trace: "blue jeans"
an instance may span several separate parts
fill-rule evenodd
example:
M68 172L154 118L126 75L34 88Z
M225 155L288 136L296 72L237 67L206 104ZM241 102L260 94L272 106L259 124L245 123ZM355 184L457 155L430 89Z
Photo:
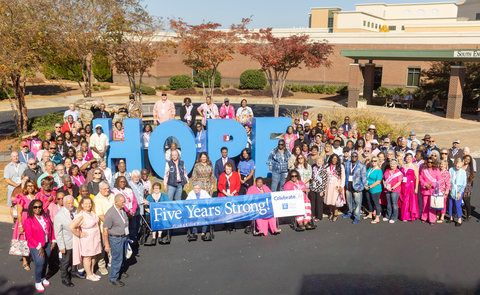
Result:
M195 226L196 227L192 227L192 232L193 234L197 234L198 230L199 229ZM202 233L206 233L207 229L207 226L205 225L203 226L202 227Z
M278 183L280 182L280 191L283 191L283 189L287 175L287 172L278 172L272 171L272 184L271 188L272 192L276 192L277 190Z
M346 198L349 209L348 210L348 214L351 215L353 211L353 215L356 220L360 220L360 213L362 201L362 192L353 192L349 190L346 190ZM355 211L354 209L355 206Z
M125 246L127 237L115 237L109 236L108 238L111 250L111 266L109 280L113 282L118 279L120 275L120 271L123 263L125 252Z
M387 214L386 218L395 221L399 220L398 219L398 202L400 194L396 192L386 192L387 204L388 202L387 209ZM392 211L393 208L393 213Z
M167 191L167 195L170 201L174 201L173 200L177 201L181 200L183 190L183 186L180 181L179 183L178 181L177 185L168 185Z
M130 219L129 224L129 236L130 240L132 240L134 244L137 244L137 239L140 228L140 225L141 217L137 210L134 216Z
M449 212L453 221L453 213L452 208L453 210L453 205L455 205L456 209L457 218L461 218L462 216L462 206L463 192L459 200L454 199L450 196L449 195L448 200Z
M48 260L51 253L51 244L50 242L48 243L42 247L44 250L45 254L43 258L42 259L39 255L38 257L39 252L40 251L35 248L28 248L30 249L30 253L34 262L35 268L34 272L35 276L35 283L41 283L42 279L45 278L47 265L48 264Z
M381 214L381 207L379 201L381 192L375 193L373 194L369 192L371 191L366 191L367 202L368 206L368 210L370 214L373 214L373 210L375 209L376 213L375 217L379 217Z

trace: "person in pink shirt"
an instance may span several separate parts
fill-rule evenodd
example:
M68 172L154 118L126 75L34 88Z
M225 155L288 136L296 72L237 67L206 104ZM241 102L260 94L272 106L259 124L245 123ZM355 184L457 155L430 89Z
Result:
M219 111L220 118L225 119L235 119L235 113L234 108L231 104L230 106L229 98L225 98L224 100L224 104L220 107L220 113Z
M38 151L42 149L42 139L41 141L38 137L39 132L38 131L34 131L30 134L29 134L22 136L22 139L27 141L27 143L31 152L37 157L37 155Z
M260 235L268 236L268 232L270 228L270 230L272 234L278 234L279 232L278 228L277 227L277 219L274 217L271 218L259 219L256 220L256 225ZM256 177L256 185L252 185L247 191L247 195L266 193L271 193L271 191L267 186L263 184L263 179L262 177L258 177L257 179Z
M423 208L421 218L423 224L427 221L433 226L436 221L436 210L430 208L430 198L438 184L442 182L441 172L438 168L437 161L430 157L426 160L423 168L420 173L420 190L422 194L423 200Z
M219 114L218 107L214 104L212 103L210 95L206 97L206 102L201 105L197 110L199 114L202 118L202 124L205 128L206 130L206 125L207 119L217 119L219 118Z
M53 224L54 218L57 213L63 206L63 199L65 195L65 193L63 192L59 192L56 194L56 198L55 202L49 204L48 209L47 211L51 221Z
M383 221L389 221L389 223L395 223L398 219L398 202L400 195L401 189L401 185L403 178L403 174L398 168L398 161L395 159L390 159L390 169L385 171L383 177L383 181L384 191L386 195L387 201L387 215L383 219Z
M168 120L176 118L175 117L175 106L173 102L167 99L167 94L164 90L162 93L162 99L156 102L154 106L153 113L154 121L155 125L161 124L162 123Z

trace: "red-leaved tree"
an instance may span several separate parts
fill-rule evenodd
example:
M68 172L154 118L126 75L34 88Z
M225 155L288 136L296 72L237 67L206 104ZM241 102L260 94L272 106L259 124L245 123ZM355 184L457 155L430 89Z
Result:
M246 25L251 21L248 17L239 24L232 24L229 30L218 30L221 24L210 22L197 25L189 25L181 19L177 20L170 20L171 28L177 32L176 42L183 48L183 52L186 58L183 62L185 65L192 68L198 72L203 72L204 79L202 80L203 92L204 97L213 95L215 76L218 67L222 62L232 60L238 43L243 34L246 30Z
M293 35L286 37L275 37L272 32L271 28L256 31L251 31L245 32L245 42L240 45L239 51L242 55L249 56L260 63L261 69L266 75L272 90L272 100L274 108L274 116L277 117L279 113L279 102L282 95L287 76L291 69L296 68L300 68L303 63L307 69L317 68L323 66L330 67L332 62L328 60L328 56L333 53L333 46L328 44L327 40L311 42L309 35Z

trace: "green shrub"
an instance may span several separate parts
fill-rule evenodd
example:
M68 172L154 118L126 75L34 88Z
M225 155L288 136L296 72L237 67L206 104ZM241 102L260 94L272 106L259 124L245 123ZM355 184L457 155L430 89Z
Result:
M98 91L101 89L97 86L93 86L92 89L94 91Z
M228 84L224 84L225 89L226 88L229 88L231 86Z
M342 85L337 88L337 93L339 93L341 95L347 95L348 93L348 86L346 85Z
M302 85L300 86L301 92L308 93L309 93L310 89L311 88L307 85Z
M8 97L7 94L3 91L4 90L0 88L0 100L4 100L9 98ZM12 88L9 86L6 87L7 91L12 99L14 99L14 95L15 95Z
M199 87L203 87L202 82L203 77L205 74L205 81L204 81L206 89L208 86L208 78L211 78L213 74L213 70L205 70L197 73L195 81L198 83ZM220 87L221 85L221 74L217 69L215 76L214 87Z
M110 85L106 84L104 84L100 86L101 91L102 90L106 90L110 89Z
M241 88L240 87L240 85L238 84L233 84L233 87L237 89Z
M30 133L34 131L39 131L38 137L43 141L45 138L45 130L49 130L53 132L55 123L59 123L63 124L63 117L64 111L57 113L50 113L46 115L34 118L31 118L28 120L27 127ZM17 150L19 149L19 145L22 140L21 137L26 134L20 134L18 140L17 146L13 147Z
M301 89L299 85L297 84L292 84L292 89L291 87L292 92L299 92Z
M324 84L320 84L318 85L314 85L313 88L315 89L315 93L317 93L321 94L325 93L325 86Z
M328 87L327 85L326 92L327 94L331 94L330 95L335 93L337 88L337 87L333 85L329 85Z
M265 89L271 89L271 85L267 85L266 84Z
M112 69L110 61L109 61L107 56L101 55L97 55L93 58L92 67L92 71L95 78L100 82L112 82Z
M381 87L378 87L377 92L377 96L382 97L386 97L390 96L390 89L387 88L383 86L379 86Z
M264 89L267 84L267 80L265 76L265 73L257 69L248 69L243 72L240 76L240 87L243 89Z
M142 90L142 94L145 95L154 95L156 94L156 90L153 87L142 85L141 90ZM139 87L140 86L136 86L137 90L138 92ZM134 91L132 88L131 92L133 93Z
M169 81L169 85L172 90L181 89L188 89L192 87L192 77L189 75L185 75L175 75L170 77Z
M284 88L289 91L290 89L291 91L291 85L284 85Z

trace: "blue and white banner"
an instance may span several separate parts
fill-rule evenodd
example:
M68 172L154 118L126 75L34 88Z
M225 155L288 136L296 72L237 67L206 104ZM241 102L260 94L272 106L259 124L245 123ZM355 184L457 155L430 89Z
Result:
M159 230L218 224L237 222L276 217L297 216L305 214L304 200L302 191L285 191L281 192L268 193L229 197L223 197L204 199L150 203L150 210L151 226L152 230Z

